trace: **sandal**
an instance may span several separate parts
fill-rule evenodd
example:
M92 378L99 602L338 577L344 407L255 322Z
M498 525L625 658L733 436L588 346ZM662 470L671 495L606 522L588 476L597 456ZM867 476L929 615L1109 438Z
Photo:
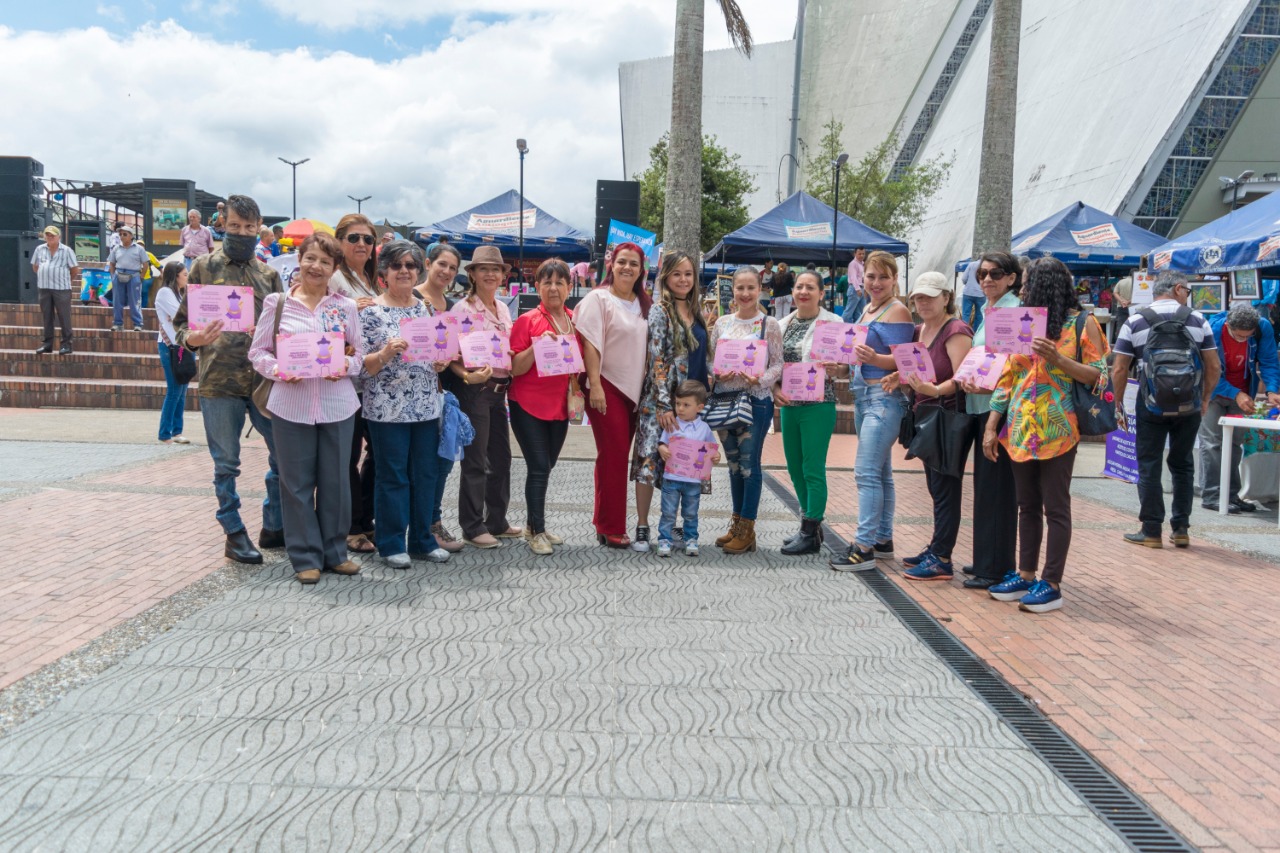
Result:
M367 538L365 534L355 534L347 537L347 547L349 551L360 553L372 553L376 551L376 546Z

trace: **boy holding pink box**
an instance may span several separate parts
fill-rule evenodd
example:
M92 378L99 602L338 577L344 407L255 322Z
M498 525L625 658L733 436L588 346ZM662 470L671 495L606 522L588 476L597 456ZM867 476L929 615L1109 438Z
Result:
M674 407L677 423L676 430L664 430L659 440L659 453L664 463L661 497L661 512L657 553L659 557L668 557L672 554L676 511L681 510L683 521L684 554L698 557L698 515L703 481L709 480L712 467L719 461L720 456L713 432L700 416L706 401L706 388L700 381L687 380L679 385L674 395Z

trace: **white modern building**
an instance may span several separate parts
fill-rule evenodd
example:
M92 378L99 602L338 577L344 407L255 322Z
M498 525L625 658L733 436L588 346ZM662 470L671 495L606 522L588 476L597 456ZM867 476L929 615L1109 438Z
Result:
M1280 39L1280 0L1023 0L1013 209L1015 231L1080 200L1161 234L1178 235L1226 213L1233 202L1242 203L1279 187L1280 74L1274 72ZM896 129L901 137L900 165L942 156L954 161L951 174L917 233L901 235L913 244L912 272L946 268L970 254L989 56L991 0L799 0L795 40L768 46L772 70L760 108L777 112L773 125L789 135L772 166L783 160L782 193L788 191L789 151L804 160L807 146L821 138L823 125L833 116L845 123L844 147L854 161ZM713 104L721 91L744 97L743 58L730 56L705 68L704 101ZM645 118L631 102L637 92L622 86L624 148L661 135L669 119L656 114ZM734 149L739 115L722 103L704 110L704 127ZM751 158L761 186L777 192L777 173L765 175L762 151ZM794 87L784 95L777 79L790 49ZM667 64L666 89L670 87L670 58L636 65Z

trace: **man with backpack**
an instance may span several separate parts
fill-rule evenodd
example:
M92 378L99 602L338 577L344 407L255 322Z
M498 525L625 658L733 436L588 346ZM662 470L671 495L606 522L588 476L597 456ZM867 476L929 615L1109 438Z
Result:
M1271 324L1253 307L1244 304L1233 306L1227 313L1216 316L1210 323L1212 337L1223 367L1222 375L1214 388L1199 433L1201 461L1201 498L1204 509L1219 511L1220 469L1222 462L1222 428L1219 423L1221 417L1253 414L1260 379L1266 385L1268 406L1280 405L1280 366L1277 362L1277 348ZM1236 429L1230 455L1230 493L1227 497L1229 514L1255 511L1255 505L1240 499L1240 468L1244 430Z
M1207 321L1187 306L1190 290L1186 276L1172 271L1159 274L1152 288L1153 302L1144 308L1134 307L1115 341L1112 372L1118 412L1123 421L1123 399L1133 361L1137 363L1138 394L1135 409L1141 531L1123 536L1126 541L1152 548L1163 548L1162 530L1165 508L1161 476L1161 459L1168 444L1167 463L1174 483L1170 519L1174 547L1189 547L1189 519L1194 498L1194 443L1220 372L1219 356Z

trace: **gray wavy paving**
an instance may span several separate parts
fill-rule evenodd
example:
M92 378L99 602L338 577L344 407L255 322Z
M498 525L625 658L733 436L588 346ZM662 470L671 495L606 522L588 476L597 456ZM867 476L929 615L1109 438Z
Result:
M446 565L393 572L372 559L358 578L326 577L314 588L297 587L283 564L269 569L0 739L0 850L652 850L659 851L1124 849L1124 845L854 578L831 573L817 558L786 559L773 550L730 560L707 547L697 560L605 551L590 544L587 464L563 463L555 472L549 526L570 541L554 558L534 558L521 545L465 554ZM760 526L761 539L775 546L795 522L767 491ZM704 540L715 538L727 521L727 481L717 480L715 495L704 500Z

